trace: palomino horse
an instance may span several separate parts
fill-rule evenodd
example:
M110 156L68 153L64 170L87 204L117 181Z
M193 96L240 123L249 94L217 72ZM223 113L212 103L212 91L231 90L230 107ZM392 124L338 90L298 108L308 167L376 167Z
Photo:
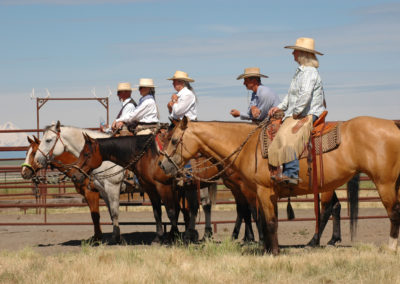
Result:
M268 160L262 158L261 153L257 148L261 128L251 124L222 122L191 122L184 118L176 129L166 150L169 157L164 157L161 166L168 173L173 173L177 171L177 167L182 167L188 160L199 152L231 164L234 169L238 171L247 187L256 193L265 220L264 237L264 249L275 255L279 253L277 230L278 223L277 212L277 202L279 198L307 194L311 194L312 190L308 183L307 171L308 167L306 159L300 159L300 183L295 187L279 186L271 181L268 166ZM400 194L398 190L400 185L400 126L393 121L369 117L358 117L345 122L340 125L341 143L337 148L323 155L323 166L324 182L323 187L319 184L318 188L319 192L330 192L345 183L358 172L366 173L375 184L391 222L389 248L393 250L397 249L400 220Z
M102 239L102 233L100 225L99 202L99 192L90 190L85 186L80 183L74 182L75 188L77 192L84 196L88 204L91 214L92 219L94 226L94 236L90 239L97 241ZM34 141L28 135L28 142L30 143L24 163L22 164L21 175L24 179L29 179L33 178L41 167L34 162L34 157L40 144L40 140L34 136ZM55 157L55 159L50 162L51 166L66 174L67 176L71 177L69 174L70 165L76 161L76 157L68 152L64 152L59 156ZM119 242L120 237L118 231L119 230L114 230L113 241ZM113 217L112 212L109 204L107 204L111 218ZM109 198L105 198L106 202L109 202ZM108 192L103 192L106 194Z
M84 143L83 139L82 132L87 132L96 137L108 137L109 135L104 133L68 126L61 126L58 121L57 124L47 127L34 158L34 162L42 167L46 167L49 162L54 161L62 155L69 156L68 160L73 158L68 154L72 154L76 160ZM113 225L113 231L112 238L114 242L120 243L120 231L118 218L119 216L119 204L120 192L125 190L126 184L123 182L124 178L124 173L122 168L110 162L105 162L97 169L94 172L99 174L99 178L94 179L94 187L99 193L107 205ZM73 183L79 184L78 180ZM79 185L84 187L84 184Z

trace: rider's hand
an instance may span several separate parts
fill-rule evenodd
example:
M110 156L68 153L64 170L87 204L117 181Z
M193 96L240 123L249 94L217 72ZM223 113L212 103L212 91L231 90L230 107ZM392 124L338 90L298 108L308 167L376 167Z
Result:
M251 112L253 118L256 119L260 116L261 112L259 108L255 106L253 106L250 108Z
M172 108L174 104L173 100L172 102L171 100L170 103L169 101L167 105L169 112L170 114L172 112Z
M117 129L116 128L116 123L118 122L114 121L113 122L111 128L113 130Z
M125 122L120 121L116 123L116 129L121 129L123 127L124 123Z
M178 101L178 97L177 94L173 94L171 97L171 101L174 103L176 103Z
M240 111L236 110L237 109L232 109L230 112L230 114L234 117L239 117L240 115Z
M280 110L278 107L273 107L269 110L268 115L270 117L272 117L275 113L276 112Z

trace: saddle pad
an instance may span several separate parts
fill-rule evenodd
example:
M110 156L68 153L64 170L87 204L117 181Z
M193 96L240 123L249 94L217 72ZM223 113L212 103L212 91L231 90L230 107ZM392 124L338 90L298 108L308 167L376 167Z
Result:
M316 135L315 141L316 151L317 149L316 155L320 154L320 145L322 140L322 151L323 153L328 152L338 147L341 141L340 136L340 123L327 123L323 131L322 139L321 140L321 136L317 134L313 133L313 136ZM280 124L275 124L275 125L271 123L263 127L260 133L260 137L261 153L263 158L268 158L268 148L272 141L277 131L279 130ZM302 158L307 157L308 153L307 147L303 152L300 157Z
M341 123L332 123L327 129L323 131L323 135L321 136L322 135L313 136L315 139L316 156L321 154L321 142L322 144L322 153L325 153L335 149L339 146L341 141L340 134L340 127ZM308 151L307 146L306 148L302 154L301 154L300 158L304 158L308 156Z

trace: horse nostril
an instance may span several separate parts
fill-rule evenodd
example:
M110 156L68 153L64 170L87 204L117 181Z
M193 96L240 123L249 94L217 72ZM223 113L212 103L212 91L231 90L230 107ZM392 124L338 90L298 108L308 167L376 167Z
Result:
M161 161L158 161L158 164L161 168L162 162Z

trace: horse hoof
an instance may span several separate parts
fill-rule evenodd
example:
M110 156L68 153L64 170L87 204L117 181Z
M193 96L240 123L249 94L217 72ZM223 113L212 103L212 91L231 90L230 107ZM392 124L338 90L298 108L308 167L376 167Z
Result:
M314 236L307 244L306 246L309 247L316 247L320 245L319 240Z
M197 230L189 229L191 230L186 231L184 237L184 241L186 244L189 243L194 243L198 242L199 238L199 234L198 234Z
M342 241L341 238L333 238L326 244L329 246L335 246Z

